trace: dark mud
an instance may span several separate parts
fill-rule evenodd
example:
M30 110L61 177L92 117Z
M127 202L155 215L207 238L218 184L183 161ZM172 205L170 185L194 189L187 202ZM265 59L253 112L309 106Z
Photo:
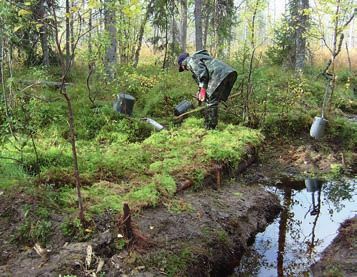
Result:
M99 277L101 272L106 272L105 276L120 276L124 274L131 275L146 272L147 276L209 276L225 276L231 273L242 254L253 240L256 233L264 230L267 225L280 211L281 207L275 195L265 191L260 187L248 187L235 184L225 184L223 188L216 190L209 189L203 192L197 193L182 191L176 196L175 203L185 211L179 213L172 207L163 206L152 209L146 209L142 213L132 216L138 234L135 238L136 242L128 249L115 249L121 235L114 226L96 235L93 239L86 242L71 242L62 237L60 229L53 239L51 249L42 249L40 245L29 245L19 249L13 244L8 243L11 233L16 232L14 227L23 220L20 210L10 211L18 218L6 226L2 225L2 242L0 276L57 276L61 275L90 276L95 272ZM98 219L97 226L106 226L102 219ZM91 261L85 264L89 252ZM57 220L61 222L62 218L58 216Z

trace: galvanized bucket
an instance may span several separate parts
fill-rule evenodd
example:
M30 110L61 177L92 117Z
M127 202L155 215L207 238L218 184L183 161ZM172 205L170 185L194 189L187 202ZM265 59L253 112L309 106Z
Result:
M310 134L313 138L314 137L318 139L321 138L324 134L326 127L326 126L328 122L326 119L318 117L315 117L312 125L310 130Z
M315 192L321 189L321 187L320 187L317 179L309 178L310 179L305 179L305 183L306 189L308 192Z
M329 75L327 79L328 80L325 93L324 98L322 109L322 116L320 117L315 117L312 125L310 131L310 135L318 139L322 137L324 134L328 120L324 119L324 106L325 108L328 93L328 89L330 84L331 78Z
M185 99L176 106L174 112L175 116L178 116L186 112L190 109L192 108L192 107L191 103L187 100Z
M134 105L135 99L134 97L128 94L125 94L121 93L116 96L115 102L113 106L113 109L120 113L127 114L131 116L133 112Z

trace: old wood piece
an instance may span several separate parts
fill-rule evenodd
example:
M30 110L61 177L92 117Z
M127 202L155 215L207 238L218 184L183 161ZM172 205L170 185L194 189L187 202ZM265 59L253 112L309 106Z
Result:
M216 184L219 188L221 186L222 182L222 175L223 167L224 166L215 164L212 168L208 169L208 171L204 174L204 178L206 178L213 175L216 177ZM185 179L185 180L177 182L176 183L176 193L180 191L188 188L193 184L193 180L189 179Z
M18 82L30 85L45 85L53 87L60 88L62 86L62 82L54 82L39 80L21 80ZM64 86L69 86L73 85L73 83L63 83Z
M222 183L221 179L222 167L221 165L214 165L214 170L213 170L216 176L217 184L218 187L222 186L221 185L221 181Z
M189 187L193 182L192 180L188 179L187 179L182 182L176 182L177 190L176 188L176 193L180 191Z
M131 240L134 236L133 227L132 228L131 217L131 213L130 209L128 205L128 203L124 203L123 208L123 215L122 219L124 224L124 231L127 239Z
M255 155L252 155L251 157L246 160L241 162L242 163L239 163L237 167L233 173L233 176L237 176L250 166L252 164L257 160L255 159L257 159Z

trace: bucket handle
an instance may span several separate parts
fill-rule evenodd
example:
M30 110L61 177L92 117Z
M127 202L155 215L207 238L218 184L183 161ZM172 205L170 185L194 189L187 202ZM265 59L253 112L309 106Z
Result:
M324 119L324 110L326 103L327 99L328 91L330 84L331 79L332 81L332 74L330 73L326 73L326 77L327 81L326 89L323 102L322 111L322 119Z

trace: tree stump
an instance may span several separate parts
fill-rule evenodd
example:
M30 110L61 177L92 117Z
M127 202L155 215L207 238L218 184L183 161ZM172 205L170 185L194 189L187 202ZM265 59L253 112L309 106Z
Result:
M122 221L124 229L124 233L127 239L130 240L134 237L133 226L132 227L131 217L131 213L128 203L124 203L123 208L123 214Z

